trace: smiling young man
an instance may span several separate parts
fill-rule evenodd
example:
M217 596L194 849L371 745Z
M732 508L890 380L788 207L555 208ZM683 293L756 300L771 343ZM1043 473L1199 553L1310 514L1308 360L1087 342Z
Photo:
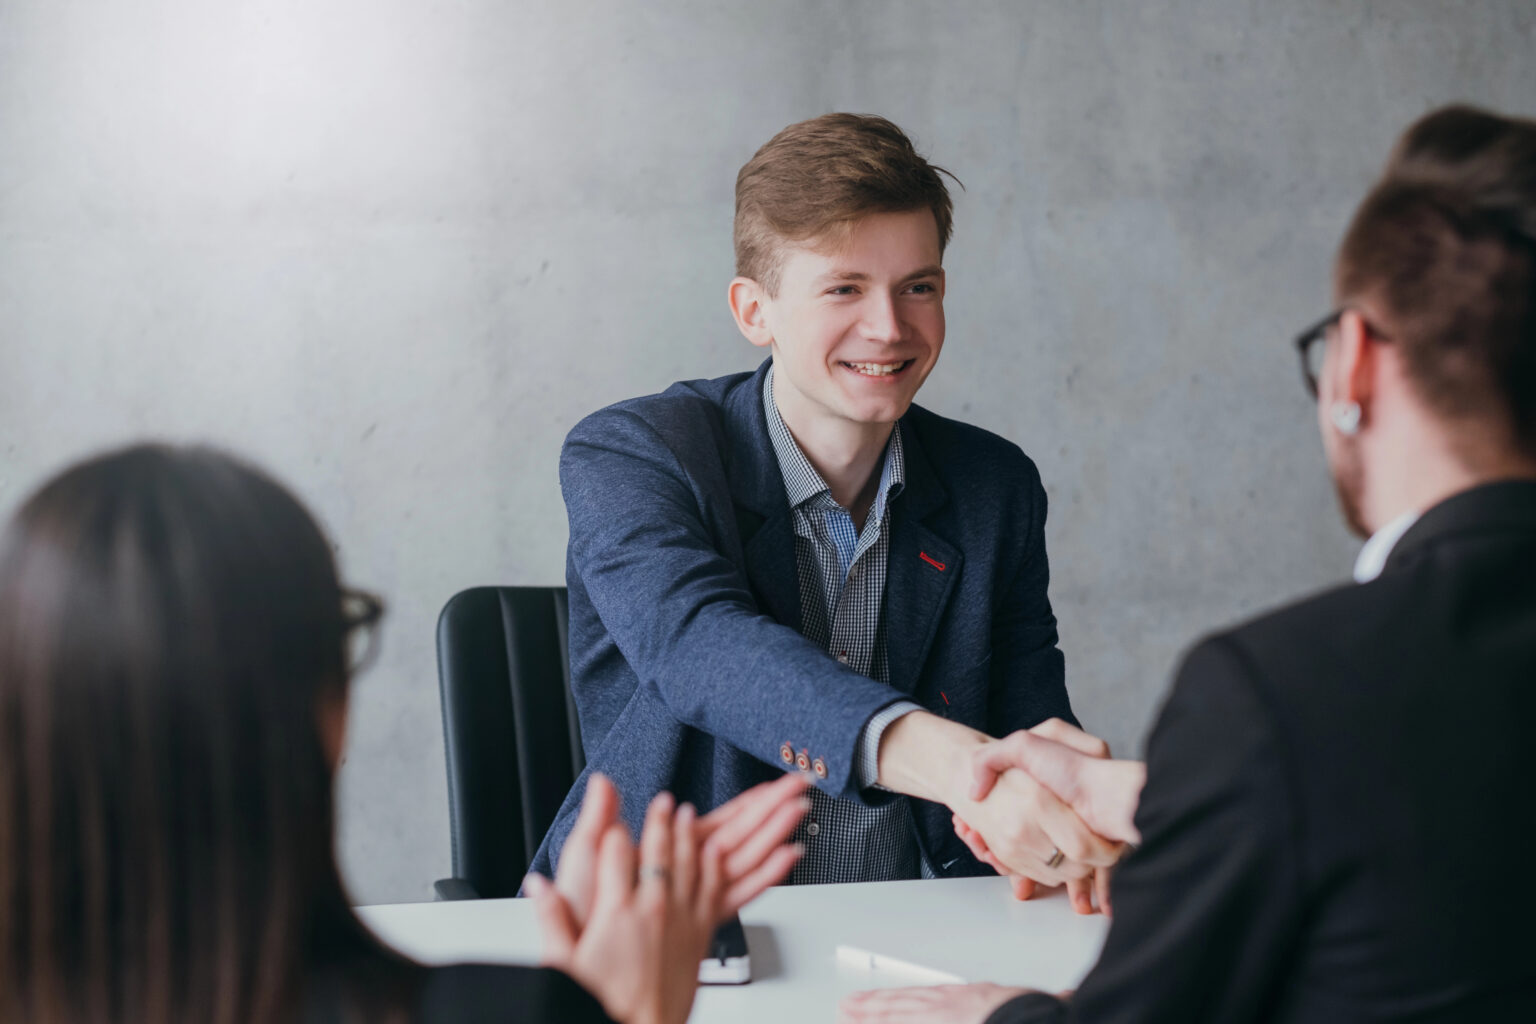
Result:
M939 417L911 404L945 344L943 253L951 231L951 202L941 177L897 127L883 118L836 113L787 127L759 151L738 175L731 310L743 335L772 355L756 372L684 383L598 411L573 429L562 452L561 480L570 520L568 567L571 678L589 766L616 781L632 828L660 789L707 810L783 770L803 772L814 784L794 882L879 880L988 873L953 832L950 809L1020 860L1029 876L1050 884L1081 878L1117 852L1091 834L1069 808L1023 773L1008 772L984 804L969 801L968 755L987 739L1054 718L1072 721L1050 602L1044 536L1046 501L1036 468L1018 447L981 429ZM584 784L579 780L534 861L546 871L571 828Z

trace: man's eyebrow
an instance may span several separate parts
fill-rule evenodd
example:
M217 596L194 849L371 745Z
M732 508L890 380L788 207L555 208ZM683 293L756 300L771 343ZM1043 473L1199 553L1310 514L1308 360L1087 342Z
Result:
M851 270L834 270L820 276L817 282L842 281L866 282L872 279L870 275L863 272ZM923 278L940 276L943 272L942 267L938 265L930 265L909 273L900 280L904 283Z

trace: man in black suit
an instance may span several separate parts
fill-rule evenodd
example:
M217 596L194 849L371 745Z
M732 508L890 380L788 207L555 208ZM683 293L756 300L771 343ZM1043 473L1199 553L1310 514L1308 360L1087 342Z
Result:
M843 1003L844 1020L1010 1024L1045 1021L1124 1022L1536 1021L1536 889L1523 876L1524 859L1536 848L1530 733L1536 725L1536 124L1461 107L1433 112L1409 129L1344 237L1334 277L1339 310L1297 339L1346 520L1368 540L1357 564L1355 581L1201 642L1187 657L1150 739L1146 766L1095 759L1036 735L1018 734L978 755L980 782L1005 765L1029 769L1105 837L1143 843L1119 868L1112 891L1115 916L1101 959L1076 993L1064 998L984 985L860 994Z

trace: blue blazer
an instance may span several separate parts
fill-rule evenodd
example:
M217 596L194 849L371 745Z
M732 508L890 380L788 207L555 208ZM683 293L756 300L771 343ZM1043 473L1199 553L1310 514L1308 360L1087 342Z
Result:
M756 372L675 384L664 393L618 403L584 418L566 439L559 467L570 527L567 568L571 681L589 768L611 777L622 795L622 817L637 832L649 799L664 788L706 811L803 760L826 769L814 782L832 795L876 804L893 795L860 787L853 773L857 741L864 724L879 710L906 697L946 717L999 736L1056 716L1073 722L1047 589L1046 498L1035 466L1017 446L989 432L912 407L902 420L906 486L890 504L890 545L884 609L891 680L889 686L846 668L798 632L801 616L792 517L761 403L766 361ZM946 807L914 799L917 838L933 867L948 877L989 873L956 838ZM574 821L586 783L584 774L567 797L531 868L548 874Z

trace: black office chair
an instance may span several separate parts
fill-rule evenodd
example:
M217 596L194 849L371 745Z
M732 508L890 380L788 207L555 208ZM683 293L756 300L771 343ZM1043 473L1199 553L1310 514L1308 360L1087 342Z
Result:
M565 587L476 587L458 593L445 604L437 626L438 665L449 785L453 877L434 883L439 900L515 896L535 851L585 762L570 689L567 641L568 605Z

